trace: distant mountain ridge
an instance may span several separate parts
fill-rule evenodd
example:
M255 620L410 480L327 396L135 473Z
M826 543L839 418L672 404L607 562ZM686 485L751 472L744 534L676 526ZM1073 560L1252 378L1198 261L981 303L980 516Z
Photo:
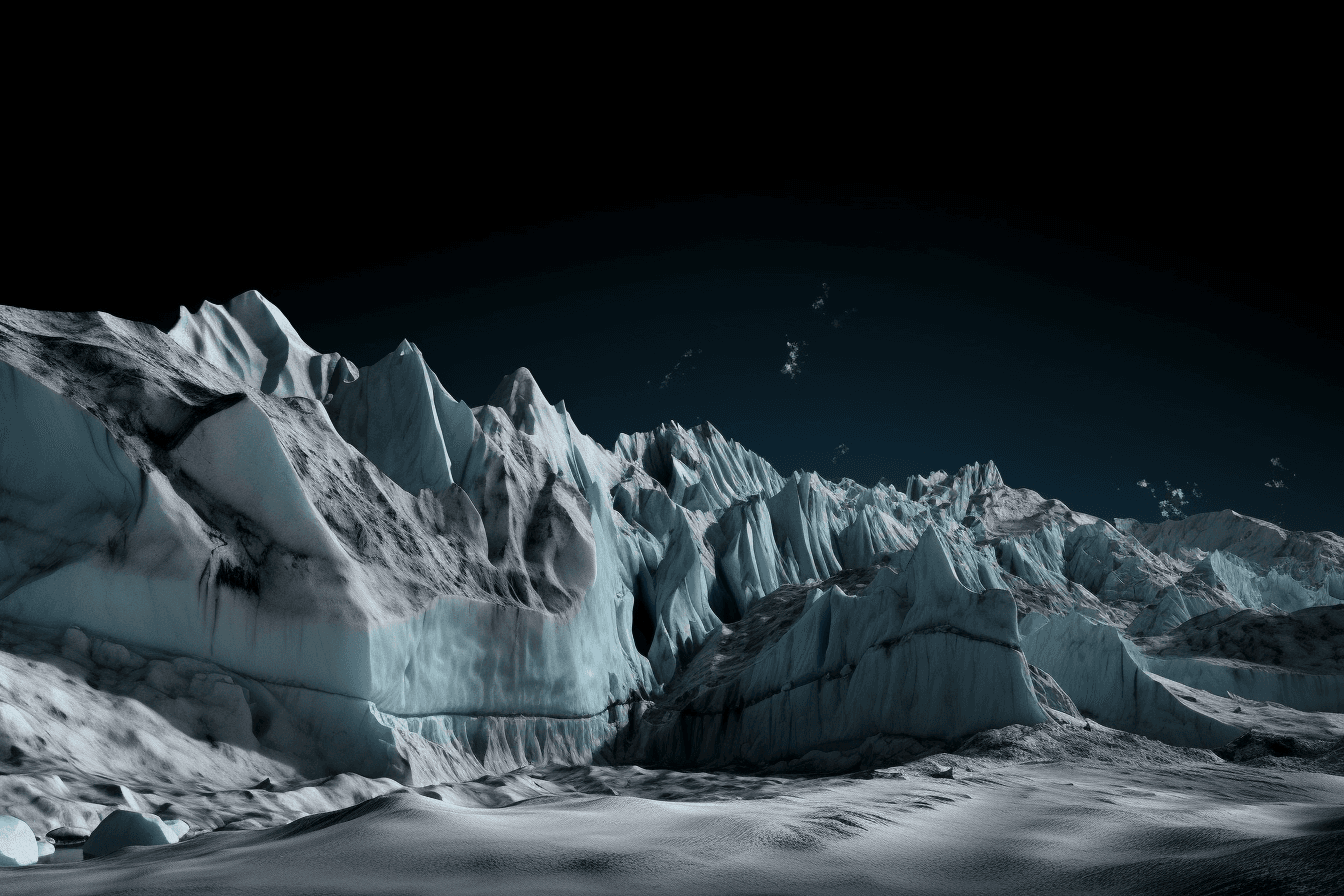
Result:
M871 765L925 742L952 742L988 728L1079 713L1178 745L1219 746L1242 733L1235 720L1174 695L1169 682L1315 711L1344 711L1344 667L1315 655L1309 673L1247 660L1231 668L1198 637L1151 657L1144 645L1206 615L1306 613L1298 626L1220 628L1256 636L1255 658L1274 655L1262 642L1317 630L1327 641L1344 602L1344 540L1332 533L1295 533L1227 510L1154 525L1098 519L1005 482L994 461L870 487L799 471L787 476L707 423L620 436L610 451L580 431L563 402L551 404L525 367L504 377L487 404L472 409L451 395L408 340L366 369L308 347L274 304L253 291L182 317L169 333L102 314L64 314L0 307L0 617L57 634L75 629L117 644L207 661L236 674L254 734L230 732L244 747L304 755L328 769L418 782L547 762L788 763L821 751Z

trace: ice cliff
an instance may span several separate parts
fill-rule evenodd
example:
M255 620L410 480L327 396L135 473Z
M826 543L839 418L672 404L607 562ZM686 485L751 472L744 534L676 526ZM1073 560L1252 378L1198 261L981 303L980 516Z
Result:
M203 719L193 733L339 770L425 783L540 763L776 764L819 752L894 756L908 741L955 741L987 728L1085 713L1107 724L1183 745L1218 746L1239 735L1237 720L1182 696L1192 689L1314 712L1344 710L1344 660L1336 644L1344 623L1344 540L1331 533L1295 533L1228 511L1150 526L1131 520L1104 521L1006 483L993 461L872 488L799 471L787 477L707 423L620 436L611 451L582 433L563 402L551 404L526 368L508 375L480 408L453 398L409 341L366 369L308 347L276 307L253 291L182 317L169 333L102 314L57 314L0 306L0 617L67 662L110 670L106 686L164 714ZM2 693L8 742L28 744L36 719Z

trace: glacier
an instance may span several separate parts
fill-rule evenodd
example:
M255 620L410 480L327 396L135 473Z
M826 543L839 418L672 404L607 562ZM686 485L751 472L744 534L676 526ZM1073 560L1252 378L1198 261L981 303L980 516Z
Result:
M1155 524L1097 518L1006 482L993 460L870 487L799 470L788 476L708 423L620 435L610 450L583 433L564 402L551 403L525 367L506 375L481 407L454 398L408 340L367 368L308 347L279 309L255 291L182 315L169 333L109 316L0 309L0 641L172 721L191 739L230 745L232 776L349 773L424 787L549 764L852 769L890 765L1004 726L1095 722L1183 747L1220 748L1261 723L1333 726L1344 707L1344 540L1332 533L1294 533L1229 510ZM0 747L29 755L56 708L1 693Z

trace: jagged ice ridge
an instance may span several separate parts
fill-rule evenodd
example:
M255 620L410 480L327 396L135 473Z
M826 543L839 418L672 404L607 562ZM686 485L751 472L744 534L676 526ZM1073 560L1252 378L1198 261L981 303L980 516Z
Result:
M195 735L233 745L250 774L262 757L313 773L348 772L424 786L546 763L870 767L1008 725L1087 717L1178 746L1220 747L1247 730L1267 703L1291 714L1344 712L1344 540L1331 533L1293 533L1229 510L1154 524L1096 518L1006 483L992 461L873 488L799 471L787 477L707 423L620 436L610 451L582 433L562 401L551 405L526 368L507 375L482 407L454 399L409 341L366 369L308 347L275 305L253 291L182 317L169 333L109 316L0 309L0 610L14 644L98 675L102 688L184 722ZM38 752L43 704L5 697L0 750Z

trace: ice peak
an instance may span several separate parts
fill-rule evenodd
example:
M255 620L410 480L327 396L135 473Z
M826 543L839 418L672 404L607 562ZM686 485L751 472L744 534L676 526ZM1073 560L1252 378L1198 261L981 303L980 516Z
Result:
M411 373L412 376L428 376L430 372L423 355L415 344L404 338L395 348L372 365L369 369L377 368L381 370L399 366L409 363L418 369Z
M250 289L228 300L223 306L236 317L240 312L269 310L278 314L279 310L271 303L257 290Z
M227 301L222 307L228 314L242 325L258 343L282 337L295 347L312 351L301 338L283 313L257 290L248 290Z
M167 333L168 338L223 370L233 374L263 392L285 396L298 396L322 400L326 396L334 370L341 359L336 353L320 354L307 345L283 313L256 290L248 290L220 305L206 301L194 315L181 306L178 323Z
M520 367L511 374L504 377L486 404L503 409L508 416L516 421L527 408L549 404L530 371L525 367Z
M908 571L922 583L933 588L935 593L941 596L958 593L966 588L956 573L955 566L949 554L948 547L936 526L929 526L921 534L914 550Z

